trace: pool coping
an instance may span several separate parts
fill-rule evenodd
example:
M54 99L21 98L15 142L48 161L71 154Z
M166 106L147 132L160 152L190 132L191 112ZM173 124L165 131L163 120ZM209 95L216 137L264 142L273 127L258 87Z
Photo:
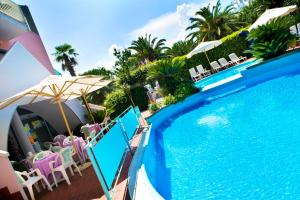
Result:
M151 183L147 175L147 173L145 167L143 163L144 157L144 152L147 147L151 131L152 125L149 125L146 130L143 131L143 134L134 156L130 165L128 172L128 191L130 196L132 200L137 199L137 200L141 199L158 200L162 200L164 199L156 190Z

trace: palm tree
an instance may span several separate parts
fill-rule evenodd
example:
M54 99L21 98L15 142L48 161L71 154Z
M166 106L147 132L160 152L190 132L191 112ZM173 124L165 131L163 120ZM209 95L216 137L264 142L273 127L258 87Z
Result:
M192 25L186 28L186 30L197 30L191 33L186 37L196 41L198 43L204 41L215 40L219 39L227 35L236 30L240 27L241 23L237 22L235 15L232 11L234 10L232 5L227 6L224 10L221 10L221 5L220 0L218 0L216 5L210 9L210 4L206 7L201 8L200 10L196 12L196 17L190 18Z
M148 76L148 80L150 81L157 80L161 86L162 92L163 95L174 94L176 87L181 81L181 77L182 75L181 70L185 64L185 60L173 59L174 60L168 59L164 59L151 63L151 67L149 67Z
M182 56L187 54L194 49L197 45L198 44L191 40L187 40L183 41L179 41L174 43L171 48L166 51L167 55L172 56L170 57Z
M162 58L166 56L164 52L165 50L170 49L164 45L166 41L165 39L159 39L156 37L152 39L151 36L151 34L147 35L147 33L145 37L138 37L138 39L132 42L130 47L128 48L135 51L136 52L135 56L141 61L141 64L143 64L154 61L154 60Z
M239 11L238 16L239 21L246 23L244 24L249 24L249 25L254 23L258 18L267 8L265 5L264 6L260 0L256 0L251 2L250 3L250 4L246 6L245 6Z
M75 65L77 65L76 57L78 54L72 46L68 44L63 44L59 46L56 46L55 49L55 53L52 54L56 57L55 58L56 62L62 63L62 70L65 71L65 70L69 71L70 75L72 76L76 76L75 70L74 69Z

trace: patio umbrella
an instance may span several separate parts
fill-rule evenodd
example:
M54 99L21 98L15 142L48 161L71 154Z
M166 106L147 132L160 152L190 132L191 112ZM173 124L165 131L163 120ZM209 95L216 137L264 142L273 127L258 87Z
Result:
M72 141L73 146L75 147L72 133L68 121L61 103L79 97L83 97L86 104L85 95L101 88L109 84L111 81L102 79L102 77L89 75L90 76L80 76L64 78L56 75L51 75L35 86L32 87L11 97L4 100L0 101L0 110L22 99L22 104L31 104L43 100L48 99L52 99L51 102L56 102L58 105L65 124ZM89 112L91 112L90 108L87 106Z
M254 24L251 25L248 29L249 32L254 29L258 27L259 26L266 24L270 21L279 17L288 15L289 14L297 10L297 6L295 5L291 5L293 6L282 7L278 8L268 9L256 20Z
M221 44L222 44L221 40L215 40L213 41L201 42L201 43L188 54L187 53L187 58L191 58L194 55L199 53L204 52L209 63L210 63L209 57L208 56L206 52L209 50L210 50L220 45Z

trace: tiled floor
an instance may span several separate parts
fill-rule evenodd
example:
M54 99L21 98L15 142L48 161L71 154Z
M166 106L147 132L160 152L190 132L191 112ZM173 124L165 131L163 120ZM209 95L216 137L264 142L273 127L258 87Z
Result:
M69 187L65 181L60 183L57 188L55 186L53 189L53 193L47 190L43 190L39 193L35 192L35 196L37 200L86 200L97 199L106 200L104 193L102 189L92 166L82 171L83 176L82 177L77 173L73 176L69 175L71 183ZM132 155L128 154L116 188L116 192L113 199L116 200L120 200L129 199L129 195L127 193L127 181L128 169L132 159ZM137 148L142 134L139 134L133 139L132 146L133 152Z

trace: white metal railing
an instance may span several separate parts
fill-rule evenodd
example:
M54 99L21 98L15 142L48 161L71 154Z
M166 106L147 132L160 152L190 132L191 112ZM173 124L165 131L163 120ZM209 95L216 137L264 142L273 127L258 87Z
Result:
M9 0L0 0L0 12L8 16L13 18L18 21L24 23L26 22L21 9L18 4L16 4L13 2Z

